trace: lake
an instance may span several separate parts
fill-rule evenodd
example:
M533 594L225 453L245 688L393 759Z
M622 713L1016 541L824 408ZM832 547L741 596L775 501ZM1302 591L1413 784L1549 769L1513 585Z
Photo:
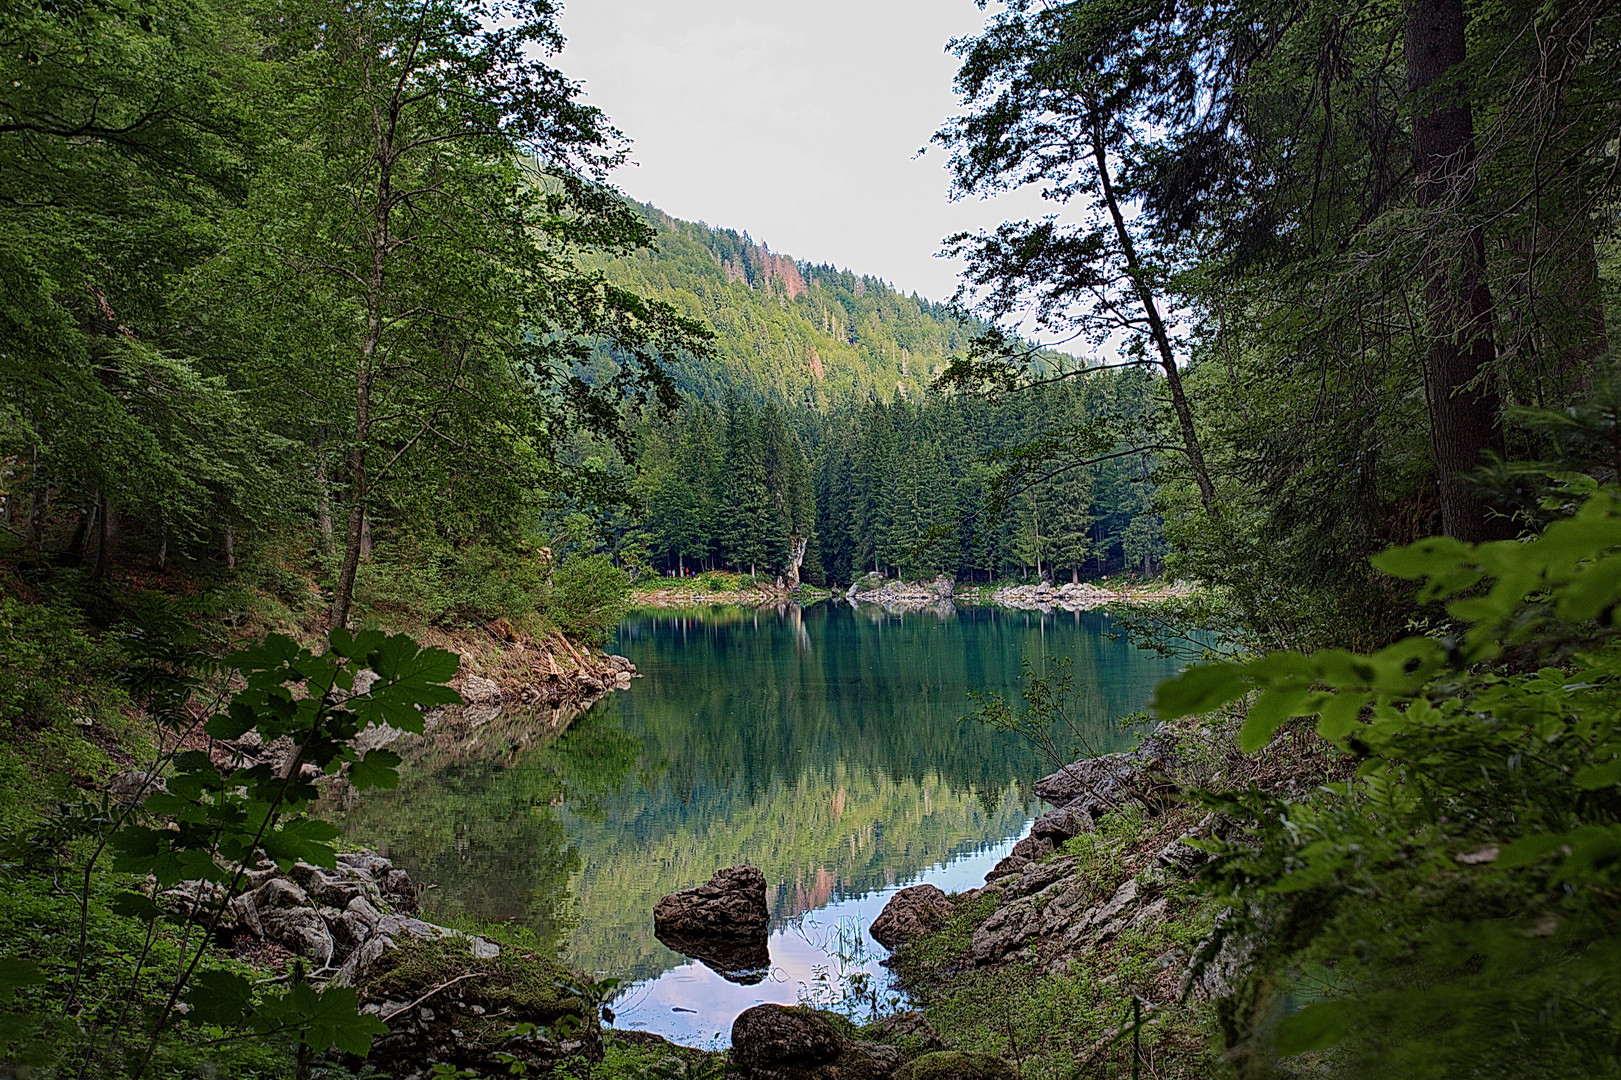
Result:
M502 742L469 756L429 755L407 763L399 790L350 795L338 816L349 840L377 848L431 888L422 901L428 916L499 925L591 974L623 980L613 1004L618 1026L652 1031L688 1045L723 1045L736 1013L762 1001L834 1003L855 987L887 995L885 955L865 930L894 890L927 880L951 892L976 886L1039 812L1030 784L1053 766L1019 738L964 719L977 693L1018 697L1023 657L1041 671L1056 658L1073 657L1074 715L1092 749L1121 749L1136 736L1118 721L1143 707L1156 683L1179 665L1111 638L1112 621L1100 613L1022 612L977 608L898 614L825 602L809 607L633 613L620 627L612 649L631 658L643 677L599 702L555 738ZM650 911L663 894L702 883L718 868L746 862L765 871L772 917L770 974L752 985L735 984L656 941ZM523 728L526 717L507 714L502 729Z

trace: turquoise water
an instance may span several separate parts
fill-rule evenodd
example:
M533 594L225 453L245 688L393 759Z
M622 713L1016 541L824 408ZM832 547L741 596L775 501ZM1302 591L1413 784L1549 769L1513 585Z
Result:
M517 926L585 971L622 980L617 1022L697 1045L724 1035L738 1011L763 1001L836 1000L867 977L882 992L884 951L864 931L893 890L927 879L952 890L975 886L1037 812L1029 785L1051 765L1019 739L965 720L975 692L1018 697L1022 657L1042 671L1057 657L1074 656L1072 713L1088 745L1100 752L1118 748L1134 737L1118 720L1139 709L1176 664L1110 639L1111 621L1101 614L978 609L902 614L822 603L813 607L633 613L622 625L612 648L633 660L643 676L598 704L555 739L524 749L452 759L430 754L409 765L401 789L352 798L341 813L350 837L378 847L433 888L425 902L431 914ZM651 909L660 895L701 883L720 867L747 862L765 870L772 909L771 969L763 982L739 986L661 945L653 936Z

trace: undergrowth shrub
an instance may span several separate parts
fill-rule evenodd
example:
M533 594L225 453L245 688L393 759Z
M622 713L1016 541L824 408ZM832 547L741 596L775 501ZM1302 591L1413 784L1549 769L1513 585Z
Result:
M608 639L628 608L630 589L629 580L606 553L570 554L559 563L553 575L550 592L543 609L546 618L567 634L592 645L600 645Z
M1421 581L1420 602L1447 601L1444 631L1406 639L1372 654L1276 652L1254 660L1200 666L1159 687L1155 705L1164 717L1196 714L1253 697L1238 739L1246 751L1263 751L1309 724L1356 772L1291 792L1251 787L1207 796L1211 805L1246 827L1229 842L1208 844L1220 857L1206 877L1234 905L1236 931L1262 946L1253 975L1223 1007L1225 1037L1243 1075L1268 1075L1276 1059L1331 1052L1337 1074L1431 1078L1621 1076L1621 717L1621 642L1613 615L1621 606L1621 493L1575 480L1586 501L1535 539L1470 545L1440 537L1385 553L1374 564L1393 576Z

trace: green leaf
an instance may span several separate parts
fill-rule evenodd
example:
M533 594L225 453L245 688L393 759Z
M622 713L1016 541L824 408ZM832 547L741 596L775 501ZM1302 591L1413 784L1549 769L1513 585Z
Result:
M236 739L256 726L258 717L254 710L243 700L233 700L225 712L217 714L204 725L204 731L213 738L225 740Z
M1515 868L1528 865L1560 850L1565 846L1566 838L1563 834L1535 834L1514 842L1503 848L1495 864L1500 868Z
M1348 1012L1341 1002L1320 1001L1308 1005L1301 1011L1282 1020L1278 1027L1277 1046L1282 1055L1290 1055L1323 1050L1339 1042L1347 1032Z
M1566 622L1582 621L1593 618L1606 608L1621 600L1621 555L1611 555L1583 568L1569 584L1560 587L1554 591L1556 615Z
M1300 686L1268 688L1250 709L1239 735L1239 746L1246 752L1252 752L1264 746L1278 729L1292 716L1297 714L1299 707L1309 692L1307 687Z
M1448 537L1431 537L1404 547L1393 548L1372 557L1370 561L1377 569L1396 577L1408 579L1429 578L1454 572L1472 565L1474 552L1470 545Z
M246 977L228 971L211 969L199 972L193 978L184 999L191 1008L186 1018L192 1023L230 1028L242 1024L252 1012L253 989Z
M1180 675L1160 683L1156 689L1151 708L1162 719L1171 719L1208 711L1242 696L1249 688L1244 667L1233 663L1222 662L1193 667Z
M349 766L348 779L357 789L379 788L392 789L398 786L400 778L397 770L402 760L398 754L386 749L377 749L369 752Z
M44 975L41 969L32 961L14 957L0 958L0 1005L9 1004L18 989L43 983Z
M1591 790L1612 786L1621 782L1621 757L1617 757L1606 763L1587 767L1580 770L1575 774L1574 781L1578 787Z
M164 914L164 909L150 897L138 892L127 891L116 896L110 904L110 908L114 914L137 919L150 923Z
M1320 706L1317 730L1322 737L1336 743L1355 728L1363 706L1368 696L1348 691L1339 691Z

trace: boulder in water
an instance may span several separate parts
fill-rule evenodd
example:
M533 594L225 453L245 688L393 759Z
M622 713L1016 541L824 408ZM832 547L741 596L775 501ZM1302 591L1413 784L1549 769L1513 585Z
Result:
M654 908L655 929L658 934L688 939L734 934L763 934L769 922L769 914L766 903L766 882L763 872L756 867L741 865L720 870L705 885L664 896Z
M950 915L953 906L944 892L934 885L924 884L900 890L888 902L869 930L873 938L890 950L938 929Z

